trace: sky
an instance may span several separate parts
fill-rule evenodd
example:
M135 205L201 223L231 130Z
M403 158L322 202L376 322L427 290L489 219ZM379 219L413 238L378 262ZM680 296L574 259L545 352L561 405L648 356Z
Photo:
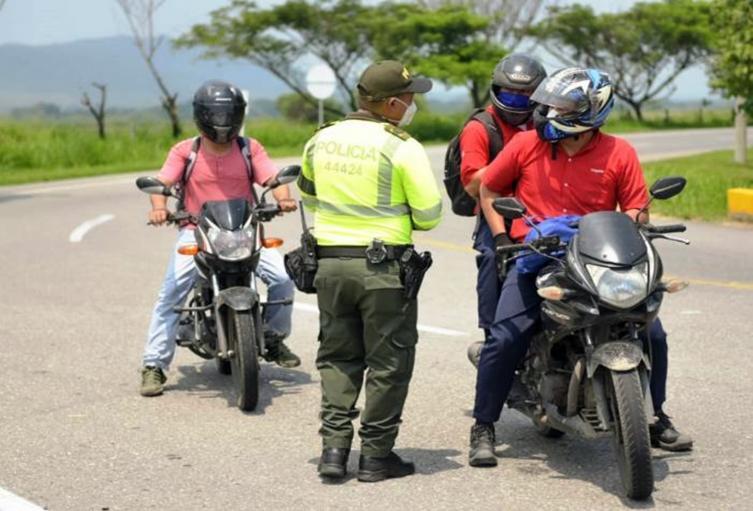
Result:
M129 27L115 0L6 0L5 5L0 12L0 44L17 43L32 45L45 45L82 39L105 37L116 35L129 35ZM159 33L175 36L182 34L194 24L207 21L210 11L228 4L228 0L167 0L158 12L154 23ZM680 100L702 98L709 94L705 74L701 68L686 71L680 78L678 90L672 97ZM617 11L626 9L637 0L581 0L581 3L589 3L596 11ZM280 1L258 0L259 6L269 6ZM552 61L546 62L547 67L555 67L556 63ZM568 0L559 3L574 3Z

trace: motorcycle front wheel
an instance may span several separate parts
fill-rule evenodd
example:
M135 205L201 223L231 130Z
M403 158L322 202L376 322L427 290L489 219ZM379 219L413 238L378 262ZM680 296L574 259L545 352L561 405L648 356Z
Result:
M252 411L257 407L259 396L259 369L256 330L254 323L254 316L252 310L242 311L228 310L228 346L234 353L230 360L231 371L235 389L237 406L244 411Z
M614 422L613 441L622 483L629 498L637 500L644 500L650 497L654 486L654 481L650 441L640 376L637 369L624 372L610 371L609 397L611 410Z

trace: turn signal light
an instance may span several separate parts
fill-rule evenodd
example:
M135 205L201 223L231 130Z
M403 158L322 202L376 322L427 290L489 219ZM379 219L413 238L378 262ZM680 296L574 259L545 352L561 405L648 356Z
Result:
M549 300L558 301L562 300L565 296L565 291L563 288L556 286L546 286L548 287L539 288L537 291L538 295L543 298Z
M193 256L199 253L199 248L197 244L188 244L186 245L181 245L177 250L178 254L185 255Z
M662 283L667 293L675 293L683 290L689 286L689 282L687 281L676 279L671 279Z
M283 245L284 241L280 238L276 238L272 237L273 238L264 238L262 241L262 246L265 248L277 248Z

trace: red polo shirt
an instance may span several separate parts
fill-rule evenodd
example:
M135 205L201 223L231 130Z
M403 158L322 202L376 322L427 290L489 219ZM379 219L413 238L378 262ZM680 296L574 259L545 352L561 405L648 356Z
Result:
M552 159L552 144L541 140L535 131L528 131L519 135L506 146L489 166L483 177L483 185L492 191L505 195L513 193L526 205L529 214L537 220L568 214L583 215L591 212L615 210L617 206L623 211L642 208L648 200L647 188L637 155L633 147L623 139L597 132L589 143L576 155L570 156L559 146L556 152L556 157ZM522 240L530 229L520 218L512 223L510 237L515 240Z
M460 137L461 161L461 181L463 186L467 186L471 180L474 173L480 169L487 166L491 160L489 152L489 139L487 131L483 124L477 120L472 120L465 125ZM491 104L486 110L491 115L502 134L504 145L508 144L516 134L523 132L520 128L506 123L498 116L494 108Z

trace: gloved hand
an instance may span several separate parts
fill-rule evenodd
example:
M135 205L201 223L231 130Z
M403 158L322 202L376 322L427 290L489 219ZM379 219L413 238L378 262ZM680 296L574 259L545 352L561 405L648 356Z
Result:
M501 254L496 251L497 248L514 244L513 242L506 233L501 233L494 236L494 242L497 273L500 281L504 281L508 271L509 263L509 255L505 254Z

